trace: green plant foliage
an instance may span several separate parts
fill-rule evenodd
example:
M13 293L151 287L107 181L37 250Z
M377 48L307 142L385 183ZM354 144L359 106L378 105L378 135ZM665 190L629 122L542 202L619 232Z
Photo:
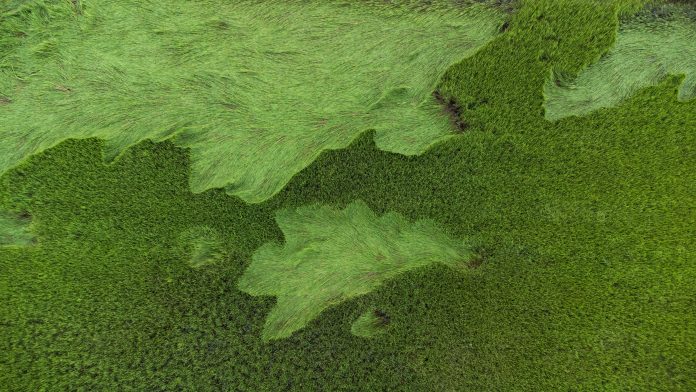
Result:
M365 133L344 149L325 151L276 195L263 203L247 204L219 189L193 194L189 185L193 154L171 142L140 142L108 165L103 163L104 142L96 139L69 140L31 157L0 178L0 204L6 210L31 214L31 230L39 239L36 246L0 248L0 389L11 391L189 390L204 391L689 391L696 391L696 213L696 100L681 101L677 98L684 79L675 75L640 90L616 106L550 123L544 116L544 85L553 69L571 79L612 49L620 19L635 11L641 1L573 0L524 0L505 31L478 52L446 71L439 88L444 100L458 106L468 130L412 157L386 152L374 145L374 132ZM284 241L274 212L319 204L340 210L359 198L377 215L396 212L412 222L429 218L452 238L469 238L479 254L462 274L439 262L411 270L386 281L371 292L329 308L289 338L263 342L262 335L268 313L277 305L274 297L250 296L236 286L261 244ZM209 227L217 232L226 257L203 268L191 268L181 234L194 227ZM390 317L387 333L368 339L352 334L350 325L375 306ZM141 2L121 23L127 26L172 2ZM81 0L84 15L99 3ZM41 24L32 31L52 36ZM213 2L195 2L203 9ZM15 36L0 34L1 41Z
M16 216L15 214L11 214L0 211L0 246L8 246L10 245L23 246L33 243L34 237L29 230L29 219Z
M215 230L206 226L198 226L182 232L180 240L184 245L185 251L189 256L189 263L192 267L197 268L207 265L214 264L218 262L224 258L224 250L220 238Z
M101 137L107 141L107 158L112 158L129 146L145 139L160 140L173 137L176 144L192 149L192 188L195 193L220 186L250 202L260 202L278 192L292 177L325 150L346 147L362 130L376 129L379 148L406 154L422 153L427 147L451 134L450 120L430 94L447 66L470 55L494 37L504 14L478 5L463 7L441 0L424 7L411 2L289 1L280 6L272 1L201 2L176 1L145 5L140 1L96 1L87 3L64 1L29 1L3 13L0 31L0 173L27 157L69 138Z
M370 309L361 315L351 326L351 333L357 336L368 338L377 336L385 332L390 322L390 318L387 314L377 309Z
M462 265L473 255L464 243L450 238L431 221L422 220L412 223L399 214L391 212L378 217L364 202L355 201L342 210L316 205L278 211L276 222L285 235L285 244L268 243L255 252L251 263L239 281L239 289L255 296L268 295L277 296L277 304L268 315L263 333L265 340L285 338L305 326L326 309L357 296L368 294L387 281L409 270L437 262L452 266Z
M577 78L565 81L560 75L555 75L546 83L544 92L546 99L545 103L546 119L554 120L573 115L583 115L600 108L615 106L644 87L657 84L669 74L681 74L686 75L680 86L678 98L683 101L696 97L696 7L692 6L663 5L656 7L650 7L622 24L618 32L614 47L597 62L581 72Z

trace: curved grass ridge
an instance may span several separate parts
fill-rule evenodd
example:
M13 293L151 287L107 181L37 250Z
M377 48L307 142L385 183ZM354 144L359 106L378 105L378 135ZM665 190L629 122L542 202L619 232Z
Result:
M581 72L577 78L567 85L561 80L554 78L548 81L544 88L545 100L545 114L547 119L554 120L573 115L584 115L600 108L613 107L632 95L641 88L656 85L669 74L683 74L685 77L679 89L678 99L684 101L694 98L696 94L696 8L692 6L666 5L646 10L626 22L619 30L614 48L596 63Z
M101 137L107 141L107 158L113 158L126 148L145 139L159 141L169 138L192 151L191 187L194 192L221 187L249 202L261 202L279 191L291 177L311 163L323 150L345 148L362 130L375 129L378 148L404 154L417 154L453 133L447 116L431 95L439 78L448 66L472 54L494 37L504 14L482 6L461 7L442 0L426 6L409 1L384 3L327 1L316 1L157 2L126 1L62 2L33 1L4 11L0 24L0 152L0 174L27 157L69 138Z
M364 202L355 201L341 211L327 206L313 205L279 211L276 215L276 222L285 235L285 244L266 243L253 254L252 262L237 283L242 291L255 296L277 296L277 303L267 316L262 335L264 340L285 338L305 326L325 309L354 297L366 294L376 289L385 281L409 270L437 262L452 266L466 262L473 254L463 242L449 237L437 227L433 221L425 220L410 222L399 213L390 212L378 217Z

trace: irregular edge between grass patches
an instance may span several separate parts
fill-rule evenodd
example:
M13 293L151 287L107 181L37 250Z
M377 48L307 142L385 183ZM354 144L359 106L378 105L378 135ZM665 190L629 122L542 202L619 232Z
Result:
M467 240L454 238L445 231L432 219L411 220L393 210L379 215L360 200L355 200L341 209L317 203L276 211L276 221L284 236L283 242L266 242L253 253L251 262L237 283L237 288L250 295L276 297L276 304L267 315L262 337L263 341L283 339L304 328L325 311L339 304L375 292L388 281L396 278L411 270L437 263L446 265L459 273L473 269L472 262L477 257ZM364 231L366 239L354 242L352 236ZM282 277L287 277L286 283L295 285L284 291ZM362 259L349 266L346 261ZM335 229L330 228L332 222L338 222ZM378 239L384 233L388 234L386 238ZM345 281L354 282L349 288ZM332 274L324 267L332 268Z
M179 129L170 133L144 138L117 149L112 149L107 141L103 147L103 159L106 164L111 163L117 160L129 149L141 142L148 140L158 143L169 140L178 147L190 149L188 146L177 141L182 135L185 129ZM280 192L300 170L292 174L286 182L272 193L261 197L254 197L251 192L246 193L236 192L237 186L233 183L202 189L191 188L192 192L196 194L205 192L211 189L224 189L226 193L240 198L248 204L256 204L264 202L272 198ZM497 0L485 2L475 1L466 4L465 8L477 7L488 12L497 13L504 25L509 13L514 12L518 1ZM442 135L424 144L423 148L413 152L399 152L387 146L382 145L377 138L375 144L380 150L397 153L408 156L413 155L421 155L432 148L436 144L445 141L451 137L456 136L457 130L453 129L451 133ZM305 168L315 161L322 152L346 148L368 128L354 132L353 138L347 141L343 146L319 149L315 155L303 168ZM498 34L493 34L486 43L479 47L472 53L464 53L462 58L455 60L444 69L446 70L464 59L472 56L495 40ZM31 156L50 149L71 138L66 138L22 159L19 164ZM392 5L404 7L412 7L415 12L422 9L408 2L409 5L397 4ZM194 175L193 165L189 165L189 186L191 182ZM439 84L443 75L439 75L433 82L432 91ZM78 137L72 139L88 139L92 137ZM377 6L378 2L365 4ZM195 157L190 156L190 161L194 161ZM455 8L461 4L451 4ZM429 95L426 99L433 99Z
M631 98L643 90L658 86L666 80L674 78L678 79L676 100L684 103L696 99L696 67L690 76L683 70L676 72L669 71L655 79L639 85L631 87L626 95L618 98L606 105L600 104L589 106L585 110L562 113L557 111L550 115L548 104L551 99L551 91L571 90L576 87L576 82L580 76L594 66L599 66L604 58L611 55L616 48L617 42L622 29L626 27L630 30L641 24L658 23L678 23L677 19L686 23L690 17L696 24L696 2L691 1L657 0L637 0L618 4L615 8L615 26L612 43L604 52L575 72L570 72L558 67L551 67L542 87L542 112L545 121L554 123L569 117L585 117L602 110L611 109L622 105ZM663 69L664 65L661 61L658 65ZM652 13L652 19L645 19L650 17L647 13ZM688 80L692 85L687 85ZM673 30L677 27L671 26Z
M351 325L351 333L356 336L366 338L373 338L386 333L391 322L391 317L385 312L376 307L372 307L360 315Z

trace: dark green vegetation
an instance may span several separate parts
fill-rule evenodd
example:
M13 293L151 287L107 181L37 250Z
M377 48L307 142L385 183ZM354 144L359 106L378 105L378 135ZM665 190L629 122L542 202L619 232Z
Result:
M443 97L454 97L468 131L411 158L378 150L373 143L374 132L366 132L347 149L324 153L267 203L248 205L218 189L192 195L188 183L190 154L170 143L141 142L109 166L102 162L103 143L95 140L67 141L32 158L3 177L0 202L14 214L30 213L36 246L0 248L0 386L8 390L66 389L107 390L332 390L603 390L690 391L696 389L696 144L696 102L676 99L683 78L675 74L654 87L644 88L618 106L551 123L544 119L542 87L551 73L574 76L611 47L621 12L636 12L636 4L596 1L528 0L513 16L507 31L474 56L449 70L440 88ZM411 220L432 219L452 238L472 238L481 256L469 264L470 274L452 273L450 268L435 264L400 275L371 293L331 308L287 339L262 343L264 319L276 303L272 297L250 297L235 287L259 245L283 239L274 219L275 210L317 203L342 208L359 198L376 213L397 212ZM192 269L180 233L205 225L219 234L226 256L215 263ZM350 324L373 305L389 316L388 332L368 339L352 335Z

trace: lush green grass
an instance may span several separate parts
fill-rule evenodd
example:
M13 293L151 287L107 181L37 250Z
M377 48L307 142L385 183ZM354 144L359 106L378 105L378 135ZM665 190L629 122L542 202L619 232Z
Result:
M239 281L239 289L255 296L265 295L277 297L277 303L268 316L262 337L267 340L285 338L305 326L327 308L373 291L386 281L415 268L439 262L463 272L473 253L464 242L449 238L431 221L410 222L401 215L391 212L379 217L360 201L354 201L341 211L318 205L311 205L292 210L282 210L276 213L277 224L284 234L285 244L267 243L254 253L251 263Z
M112 158L129 146L146 139L162 140L173 136L176 144L192 149L191 187L195 193L220 186L250 202L261 202L279 191L291 177L316 159L321 150L346 147L364 129L376 129L379 148L414 155L453 133L449 118L431 95L445 68L471 54L495 36L504 14L482 6L457 6L448 1L437 1L419 11L407 1L385 2L302 1L292 0L279 5L272 1L196 2L180 1L148 4L141 1L29 1L4 13L0 25L0 97L0 120L3 142L0 146L0 174L29 156L69 138L101 137L107 141L107 158Z
M589 390L693 391L696 387L696 212L696 102L677 99L682 78L668 77L655 86L642 89L615 107L549 123L543 116L543 87L552 71L574 76L611 49L621 10L635 10L635 3L527 0L511 21L509 30L472 57L448 70L439 89L458 103L470 131L447 140L417 157L384 152L374 144L375 132L366 132L347 149L324 152L270 201L249 205L219 189L192 194L187 175L196 156L169 143L139 143L111 165L103 164L104 143L91 139L65 142L34 157L2 178L1 206L16 213L29 211L39 243L29 248L0 248L0 385L9 390L319 390L472 390L476 391ZM470 274L453 273L451 268L436 263L392 278L374 291L331 308L286 339L262 342L265 318L277 303L273 298L248 296L236 286L260 245L284 240L274 211L318 203L340 210L359 198L376 214L397 213L410 220L431 219L451 238L468 238L477 245L481 265ZM181 244L181 234L203 225L216 232L226 256L215 263L191 269L189 247ZM351 324L372 307L387 313L390 321L386 332L368 339L351 334Z
M562 75L556 75L547 82L544 92L546 97L545 105L546 119L555 120L572 115L582 115L602 107L612 107L644 87L657 84L669 74L681 74L685 75L679 91L679 99L686 100L696 97L696 7L670 5L655 7L649 7L638 15L624 22L618 32L615 45L601 60L587 68L574 80L563 80Z

